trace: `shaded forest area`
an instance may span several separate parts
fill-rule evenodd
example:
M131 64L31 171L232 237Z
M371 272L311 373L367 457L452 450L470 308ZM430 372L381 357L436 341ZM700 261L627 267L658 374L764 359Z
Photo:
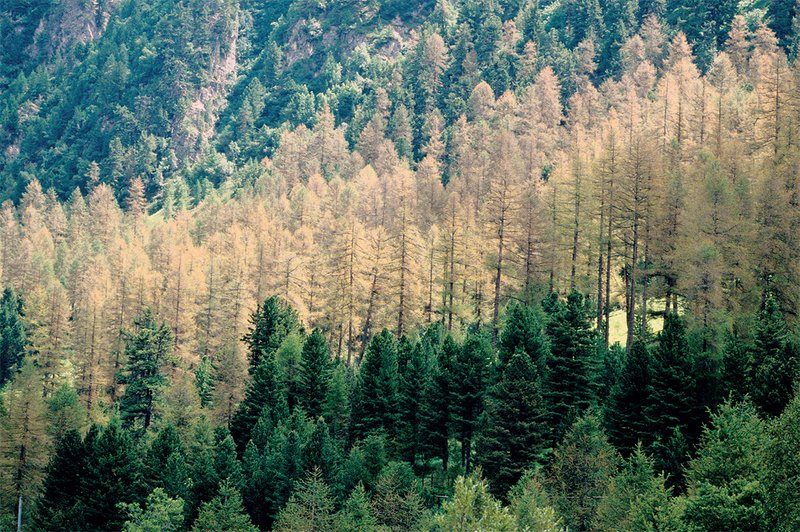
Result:
M37 530L792 530L800 527L800 400L795 395L799 368L800 240L800 74L797 6L790 3L572 2L219 2L196 5L179 2L15 3L4 5L0 113L2 196L0 225L0 529L13 529L21 507L24 529ZM624 314L625 341L610 342L611 316Z

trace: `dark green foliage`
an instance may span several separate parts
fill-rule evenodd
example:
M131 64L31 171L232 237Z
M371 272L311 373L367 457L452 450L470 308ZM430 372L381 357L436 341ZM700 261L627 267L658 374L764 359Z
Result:
M122 503L141 503L146 493L142 475L142 466L135 446L129 435L121 429L118 423L113 421L101 431L90 431L85 440L86 464L86 471L81 481L80 513L87 529L104 530L120 528L126 517L117 504Z
M525 470L543 461L543 453L548 446L549 436L546 431L544 402L542 396L542 379L529 355L519 349L511 358L504 369L499 381L490 392L486 402L486 409L476 444L478 454L476 459L491 482L492 492L498 496L504 496L510 487L517 482Z
M305 341L302 352L300 364L300 371L298 381L298 401L308 415L312 418L316 418L322 414L330 376L331 368L330 354L324 337L319 329L314 329Z
M526 305L515 303L508 307L505 319L505 325L499 340L498 349L500 365L506 364L517 350L520 349L529 355L540 372L545 370L549 353L546 338L542 331L541 321L538 317L533 307Z
M689 350L683 320L675 314L670 314L665 317L664 328L658 337L658 343L653 353L648 388L648 398L643 413L644 424L642 428L644 434L649 434L649 441L654 443L653 451L657 466L669 472L673 481L677 481L681 477L680 464L685 453L682 449L696 440L699 435L703 418L702 404L698 404L693 355Z
M485 395L489 384L490 368L493 356L490 340L487 336L477 331L471 331L458 353L453 365L451 376L452 381L455 385L451 388L450 411L454 434L459 440L461 444L461 465L469 474L472 458L472 441L478 425L479 417L483 411Z
M431 372L431 362L426 351L420 343L413 345L404 336L400 341L398 349L399 371L398 396L398 449L401 456L411 463L415 463L417 457L421 452L421 443L424 436L424 431L422 426L423 416L423 390Z
M336 443L331 436L327 425L323 419L319 418L316 422L308 442L303 450L303 470L306 471L317 469L324 480L329 485L333 484L338 478L339 468L339 457Z
M368 346L358 371L358 376L353 402L352 432L354 437L361 438L372 432L377 431L393 436L396 430L397 414L397 388L398 384L397 349L395 337L385 329L374 337Z
M289 333L300 328L299 319L295 310L280 298L273 296L265 300L250 317L251 326L244 338L249 347L249 357L251 374L258 368L261 358L274 353Z
M214 369L210 359L207 357L202 357L195 373L195 383L200 399L200 405L205 408L211 405L213 399L214 379Z
M158 487L165 488L164 474L167 472L167 461L174 455L182 456L186 453L177 431L174 426L170 424L161 429L156 437L151 444L143 462L143 473L150 490L154 489Z
M147 431L152 421L155 407L161 390L167 382L162 372L162 365L166 363L172 349L172 333L165 323L157 324L155 316L150 309L145 309L134 321L136 333L126 332L125 365L120 373L119 382L126 385L124 393L119 402L120 414L123 426L140 432Z
M242 486L243 481L241 465L238 459L235 444L231 435L225 427L220 427L215 430L214 467L217 478L221 481L228 481L238 489Z
M769 293L765 298L760 314L750 358L751 362L749 377L751 397L756 406L764 413L770 416L778 416L794 395L794 387L800 365L798 349L796 343L787 333L786 324L781 314L776 299Z
M766 444L763 469L766 490L769 528L773 530L796 530L800 525L800 492L797 488L797 480L800 476L800 415L800 397L794 397L783 412L769 428L769 438Z
M449 457L449 449L448 444L450 421L451 398L453 385L452 376L452 369L459 352L459 347L449 334L445 339L440 349L436 350L430 377L426 380L423 390L423 402L420 413L422 430L421 445L422 454L427 458L437 458L441 460L443 470L447 470Z
M26 341L26 333L23 318L23 300L16 295L12 289L6 287L0 300L0 387L10 380L22 363L25 351Z
M86 449L79 433L75 430L68 430L58 442L46 470L41 496L37 502L37 507L35 517L36 526L46 530L63 529L77 529L82 522L82 514L76 507L76 503L81 494L81 484L86 474ZM94 434L86 439L94 439ZM92 430L96 432L98 430L95 426Z
M547 331L550 341L551 354L548 361L546 393L549 413L549 421L554 430L553 441L557 442L578 416L593 403L595 396L595 381L599 364L597 334L591 323L592 310L589 301L577 292L572 292L564 302L553 293L544 304L548 316Z
M609 438L617 448L625 452L631 452L638 442L649 441L651 436L646 430L647 426L644 419L644 408L648 405L649 393L651 358L646 344L637 336L631 345L630 351L625 357L621 373L618 381L611 390L605 411L604 421Z
M288 406L276 378L276 372L273 352L260 357L259 364L253 372L252 378L247 388L245 396L231 422L231 432L238 448L242 450L251 436L251 432L262 415L267 412L273 427L288 414Z

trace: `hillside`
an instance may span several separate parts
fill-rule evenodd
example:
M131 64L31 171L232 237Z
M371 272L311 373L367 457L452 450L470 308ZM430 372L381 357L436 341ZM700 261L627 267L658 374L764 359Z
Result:
M12 530L21 511L22 530L789 530L798 529L800 310L800 2L488 0L78 1L5 1L0 7L0 528Z

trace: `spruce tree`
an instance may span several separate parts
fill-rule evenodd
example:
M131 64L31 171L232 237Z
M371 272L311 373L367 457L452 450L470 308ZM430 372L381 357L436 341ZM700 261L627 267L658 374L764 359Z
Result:
M531 357L540 372L545 371L548 353L547 339L542 331L541 321L533 307L519 303L513 303L506 311L505 324L499 339L498 350L500 365L506 364L517 350L521 349Z
M322 476L322 479L330 485L337 479L339 461L338 450L335 443L330 434L328 427L323 418L319 418L316 422L308 442L303 450L303 468L305 471L318 470Z
M274 359L274 354L266 354L259 359L259 365L255 369L246 391L245 396L231 422L231 432L238 448L242 451L251 436L251 432L264 411L269 413L273 428L282 419L288 416L288 408L285 397L277 381Z
M169 424L160 430L158 434L151 444L147 452L143 461L143 471L144 477L151 490L159 487L164 488L164 483L163 476L165 473L168 460L173 454L183 454L185 451L177 431L173 424Z
M323 415L327 423L332 436L342 442L348 442L351 411L350 398L352 385L354 378L351 368L341 361L336 361L334 363L327 389L323 410Z
M203 504L192 528L193 532L213 532L223 530L227 532L257 532L258 528L253 525L250 518L244 510L240 493L230 481L223 481L220 486L219 494L210 501Z
M298 402L313 420L322 414L331 371L331 363L329 350L322 332L318 329L314 329L306 339L302 350L298 383Z
M273 530L290 532L302 530L326 532L335 530L333 514L334 506L330 490L319 468L312 468L304 479L299 482L286 507L282 509L277 518Z
M592 328L590 303L578 292L571 292L566 301L561 301L553 294L545 304L549 315L546 329L550 342L550 353L546 385L546 396L549 413L549 422L553 429L553 442L558 442L577 417L593 403L595 396L595 381L597 370L597 332Z
M0 387L10 380L22 363L25 351L26 342L26 332L24 323L23 302L21 298L17 296L11 288L6 288L0 300Z
M485 395L489 382L490 366L493 355L489 338L477 331L471 331L458 353L453 365L451 378L454 385L451 390L451 421L454 431L461 443L461 465L469 475L471 467L473 437L478 425L479 417L483 411Z
M86 473L81 482L80 510L87 528L99 530L118 529L125 520L125 515L118 503L141 503L145 493L140 461L133 441L120 427L114 420L100 432L90 432L85 441L86 457Z
M357 383L354 395L352 428L355 438L361 438L374 431L381 431L391 436L395 434L397 413L397 361L396 342L393 335L385 329L372 339L368 346L359 368Z
M119 378L119 382L126 385L125 390L119 402L120 417L124 426L142 433L148 429L152 421L157 401L162 390L167 383L162 371L162 365L166 363L172 349L172 333L165 323L157 324L154 313L149 309L145 309L134 321L136 333L126 332L125 357L126 361Z
M683 320L675 314L668 314L665 318L664 328L658 336L658 343L652 357L647 403L643 410L643 432L649 436L657 466L673 475L671 480L677 482L681 477L680 467L676 467L675 458L681 454L682 438L691 446L699 434L702 417L702 405L698 404L692 354L687 343Z
M800 530L800 491L797 487L797 480L800 476L800 405L800 396L795 396L781 415L770 424L768 430L769 437L764 450L763 480L767 495L768 522L770 530Z
M172 498L161 488L157 488L147 496L144 509L137 504L130 504L122 503L122 508L127 514L127 519L123 525L122 532L177 532L183 529L184 511L184 501L179 498Z
M612 389L606 406L604 420L610 441L621 451L628 453L633 450L639 441L649 441L650 436L646 429L643 416L644 410L648 403L651 357L647 346L641 338L637 335L631 345L631 349L626 356L617 384Z
M554 506L565 519L567 527L578 530L590 530L600 501L607 492L609 484L618 467L618 455L603 433L599 419L591 413L576 420L555 452L548 478L548 485L554 496Z
M296 311L284 301L276 296L271 296L258 306L250 318L251 326L243 339L248 344L249 350L250 371L254 372L258 367L262 356L274 354L283 341L290 332L300 329L301 325Z
M81 528L83 515L76 505L81 495L81 485L86 473L86 465L87 453L79 432L73 429L67 431L58 442L46 470L41 495L37 502L37 510L35 514L35 523L38 528L49 530L61 529L74 530ZM97 427L93 427L92 431L97 431Z
M449 438L451 399L453 383L453 366L458 355L459 346L448 333L444 340L441 347L436 350L430 376L426 380L422 389L423 399L420 412L422 432L420 445L422 454L427 458L437 458L441 460L443 470L447 470L449 458Z
M477 440L477 461L491 482L491 491L497 496L504 497L509 488L515 484L526 469L543 462L543 455L549 441L545 426L545 412L542 394L541 378L530 356L518 349L506 365L498 382L489 393L486 403L486 409Z
M767 294L760 313L751 356L750 379L750 392L754 403L763 413L773 417L779 415L794 395L794 387L800 365L796 346L786 330L786 324L773 294Z
M400 453L407 461L414 463L421 450L421 441L423 437L422 418L423 394L419 391L423 390L429 374L431 370L430 361L420 343L413 344L403 337L398 350L400 354L399 362L398 404L399 408L398 427L398 449Z
M367 495L362 484L358 483L335 516L334 523L336 530L343 532L371 532L377 528L377 521L373 515Z

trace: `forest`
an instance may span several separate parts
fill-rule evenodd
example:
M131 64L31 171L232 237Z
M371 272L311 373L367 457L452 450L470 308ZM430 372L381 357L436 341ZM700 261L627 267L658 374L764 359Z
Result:
M0 5L0 374L0 530L247 531L798 530L800 523L800 101L800 1L567 0L216 0L199 3L171 0L9 0Z

